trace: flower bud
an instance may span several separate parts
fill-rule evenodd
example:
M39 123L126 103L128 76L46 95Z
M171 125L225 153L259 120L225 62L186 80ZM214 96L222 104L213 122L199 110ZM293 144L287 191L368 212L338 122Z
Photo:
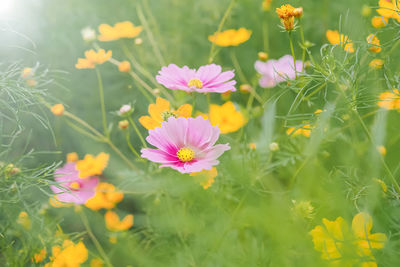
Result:
M252 88L249 84L241 84L239 88L242 93L247 93L251 92Z
M127 61L123 61L119 63L118 68L120 72L122 72L126 73L130 71L131 69L131 64Z
M84 41L90 42L96 40L96 31L90 27L86 27L81 30L81 34Z
M133 111L133 110L130 104L126 104L124 105L120 108L119 112L118 112L120 116L129 116Z
M123 120L119 121L118 125L121 130L124 130L128 128L129 124L128 120Z
M264 61L266 61L268 58L268 54L265 52L259 52L258 55L259 60Z
M272 142L269 146L270 151L274 152L278 150L279 150L279 146L278 143L274 142Z
M65 109L63 105L61 104L57 104L51 107L51 111L54 115L58 116L62 116L64 113Z

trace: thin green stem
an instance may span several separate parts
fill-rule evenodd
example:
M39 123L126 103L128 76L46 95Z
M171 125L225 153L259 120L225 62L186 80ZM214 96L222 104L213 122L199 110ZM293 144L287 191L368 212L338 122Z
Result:
M305 41L303 28L301 18L299 18L300 32L301 39L302 43L302 71L304 71L304 66L305 62L306 52Z
M111 140L107 139L106 142L111 148L114 152L118 154L123 161L125 161L125 163L133 169L136 170L138 170L138 168L133 164L132 163L117 147L113 144Z
M102 116L102 120L104 131L105 136L108 138L109 138L110 134L108 130L108 128L106 116L106 112L104 100L104 94L103 83L101 77L100 71L96 67L96 71L98 82L99 92L101 108Z
M134 148L131 143L130 138L129 129L126 129L126 139L128 146L134 155L135 155L139 158L141 158L137 151Z
M290 31L288 32L289 36L290 47L293 59L294 64L295 76L297 78L296 60L295 55L293 44L292 35L292 31Z
M135 131L142 143L145 148L147 148L147 145L145 141L136 124L131 117L128 117L128 119L130 123L133 127Z
M107 266L111 267L113 266L110 261L107 255L102 247L100 243L95 236L92 231L90 225L86 216L84 213L84 211L83 209L80 213L81 218L84 225L89 236L96 247L99 253L102 257L104 261Z

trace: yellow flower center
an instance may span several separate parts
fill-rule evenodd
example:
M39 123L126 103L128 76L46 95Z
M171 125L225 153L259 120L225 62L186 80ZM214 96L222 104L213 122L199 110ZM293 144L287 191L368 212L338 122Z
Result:
M81 186L80 185L78 182L73 182L70 184L70 188L74 190L76 190L80 189Z
M193 86L199 89L201 89L203 86L203 84L201 80L197 79L191 79L188 83L188 87L193 87Z
M194 159L195 154L193 150L189 148L181 148L176 154L178 157L180 161L184 162L188 162Z

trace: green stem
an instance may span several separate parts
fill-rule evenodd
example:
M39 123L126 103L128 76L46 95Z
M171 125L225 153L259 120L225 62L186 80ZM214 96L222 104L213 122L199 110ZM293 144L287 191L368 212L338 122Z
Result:
M297 76L296 61L295 54L293 44L292 35L292 31L287 32L289 33L289 35L290 47L293 59L294 64L295 76L297 80Z
M113 144L111 140L107 139L106 142L111 148L114 152L118 154L123 161L125 161L125 163L133 169L136 170L138 170L138 168L133 164L131 162L117 147Z
M130 138L129 129L126 129L126 139L128 146L132 152L134 154L139 158L141 158L137 151L134 148L131 143Z
M301 18L299 18L300 30L301 39L302 43L302 71L304 71L304 68L306 53L305 40L304 36L303 27L301 22Z
M107 123L105 106L104 99L104 94L103 85L100 72L97 67L96 69L96 71L98 82L99 92L101 108L102 116L102 121L105 135L108 139L110 135L108 129Z
M324 83L311 93L305 97L304 96L303 101L307 101L308 100L314 95L319 92L322 88L324 88L325 85L326 87L326 82L324 82Z
M133 127L138 136L142 143L145 148L147 148L147 145L144 139L137 126L131 117L128 117L128 119L130 123Z
M84 211L83 209L80 213L81 218L84 225L89 236L96 247L99 253L102 257L107 266L111 267L113 266L110 261L107 255L99 242L93 233L90 227L90 225L86 216L84 213Z

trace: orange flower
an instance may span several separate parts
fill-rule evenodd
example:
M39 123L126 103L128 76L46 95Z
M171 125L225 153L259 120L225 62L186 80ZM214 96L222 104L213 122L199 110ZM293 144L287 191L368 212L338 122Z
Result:
M62 247L58 246L54 246L52 249L52 257L50 257L51 261L47 266L56 267L62 266L69 267L78 267L87 260L88 256L88 251L83 242L80 242L76 244L69 240L64 240Z
M117 203L121 202L124 196L122 192L117 192L115 186L111 184L103 182L100 182L96 188L96 195L90 199L85 203L85 206L93 210L99 210L103 208L106 209L111 209L115 207L116 203Z
M374 28L381 28L385 27L388 23L388 19L382 16L376 16L371 19L371 23Z
M207 189L215 182L215 178L218 174L217 170L214 166L211 170L204 170L200 172L190 173L190 176L196 176L200 178L200 184L204 187L202 188Z
M344 45L344 50L350 53L353 53L354 51L353 44L351 40L346 36L342 34L338 34L340 33L337 31L328 30L326 33L326 36L329 42L334 45L340 45L342 48Z
M39 253L35 253L34 256L33 260L35 263L39 263L43 261L45 258L47 253L45 249L41 249Z
M223 135L224 134L234 132L238 130L246 124L246 120L244 116L240 111L236 111L234 104L230 100L221 106L213 104L211 106L210 104L209 119L212 125L217 125Z
M187 118L191 116L192 111L193 107L189 104L185 104L181 106L175 111L170 109L170 102L160 97L157 97L156 104L150 104L148 110L149 116L143 116L139 118L139 122L143 125L142 126L149 130L158 127L160 127L162 122L168 120L168 118L172 116L177 117L183 117Z
M95 50L91 49L92 50L85 51L85 58L78 58L78 63L74 66L78 69L90 69L94 68L96 64L102 64L112 57L112 51L110 50L106 52L105 51L104 49L101 49L96 52Z
M73 153L68 153L66 157L67 159L68 164L70 162L77 162L78 160L78 154L75 152L71 152Z
M269 11L271 7L271 4L272 0L263 0L262 5L263 10L265 11Z
M62 116L64 113L65 109L63 105L61 104L57 104L51 107L51 111L54 115L58 116Z
M307 125L305 125L301 128L297 128L293 127L289 128L286 133L289 135L294 137L295 136L302 135L308 138L309 136L310 138L311 131L311 127L308 123Z
M380 0L379 3L379 7L381 8L377 9L377 11L379 14L387 19L391 18L396 19L399 23L400 21L400 2L397 0L393 0L392 2L387 0Z
M79 177L82 178L86 178L91 176L100 175L102 174L102 172L106 167L109 159L109 155L103 152L101 153L95 157L93 155L89 154L85 155L84 159L82 160L77 161L76 165L76 169L79 170Z
M283 5L279 8L276 8L276 13L278 14L279 18L285 20L283 19L288 19L294 16L294 12L295 8L289 4L285 4L287 5Z
M134 218L132 214L125 216L121 221L119 217L115 212L111 211L107 211L105 215L105 220L107 229L117 232L118 231L123 231L127 230L133 226L133 222Z
M380 99L378 102L378 106L385 109L391 110L398 109L396 110L400 111L400 93L398 89L394 89L392 92L390 91L385 92L381 93L379 97Z
M384 64L384 61L381 59L373 59L369 64L370 67L374 69L381 69Z
M252 33L253 32L244 28L241 28L237 30L233 29L231 29L221 32L217 32L212 35L211 34L208 38L210 42L214 43L219 46L225 47L230 46L237 46L247 41L250 37Z
M127 61L123 61L119 63L118 68L120 72L129 72L131 68L131 66L129 62Z
M111 26L107 24L100 24L99 29L100 35L98 36L98 40L101 41L112 41L117 40L123 38L133 38L139 35L143 29L143 28L144 27L140 26L135 27L131 22L128 21L117 23L113 26Z
M374 34L370 34L367 38L368 45L369 43L370 45L369 50L374 53L378 53L381 52L380 41Z

